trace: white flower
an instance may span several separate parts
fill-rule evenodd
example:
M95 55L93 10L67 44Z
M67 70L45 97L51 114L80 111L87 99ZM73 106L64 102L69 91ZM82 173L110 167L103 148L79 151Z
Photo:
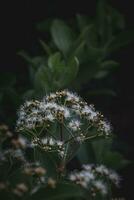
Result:
M37 115L39 112L39 110L34 108L33 110L32 108L32 113L33 115Z
M81 99L77 94L64 90L65 91L56 92L46 96L40 101L34 100L30 101L26 101L23 106L21 106L18 114L17 127L17 131L30 129L31 136L40 130L40 142L32 144L35 145L39 145L40 148L47 149L52 151L63 150L63 146L67 145L72 140L76 143L80 143L87 139L92 138L92 130L95 130L96 132L95 136L106 135L110 134L110 127L109 123L105 121L101 115L96 111L92 105L88 106L86 102ZM56 131L58 131L58 127L63 136L63 143L60 145L58 145L60 138L60 134L56 134L57 140L55 137L51 137L55 139L50 139L49 136L52 136L51 131L56 127ZM46 128L46 133L48 138L42 138L42 134ZM64 152L60 153L64 155ZM71 138L70 136L71 133Z
M32 103L32 101L26 101L24 106L29 107Z
M51 113L49 113L45 116L45 120L47 120L52 122L56 119L55 118Z
M93 173L93 172L86 171L82 170L84 171L82 172L85 180L86 182L90 182L90 181L95 179L95 177Z
M68 91L67 90L66 96L67 94L66 101L79 102L80 100L80 98L76 95L75 94Z
M111 170L109 173L109 179L117 186L119 186L120 180L120 178L117 173Z
M87 164L83 164L85 165L82 165L82 167L84 170L91 171L92 169L92 165L90 164L91 165Z
M61 141L57 141L57 146L62 146L63 144L63 142Z
M64 118L66 119L70 117L70 111L66 108L64 108Z
M94 172L85 171L87 170L81 170L83 171L71 173L69 176L69 180L74 181L72 182L76 182L76 184L78 184L85 188L88 188L89 184L95 179L95 177L93 173Z
M74 181L76 180L76 178L75 174L71 174L70 173L69 180Z
M99 113L95 111L93 107L94 106L89 106L85 105L81 112L83 115L87 116L88 121L89 120L93 120L97 118L98 114Z
M101 166L97 166L95 169L95 171L101 174L109 175L107 174L109 174L109 170L103 165L99 165Z
M64 151L62 150L58 150L58 153L61 158L65 157L64 156Z
M51 94L45 97L47 98L44 98L48 101L50 101L53 100L51 101L55 100L56 96L56 94L54 93L49 93Z
M80 130L80 128L81 124L79 120L73 120L69 122L68 126L71 130L75 132L76 131Z
M104 195L108 194L107 193L107 187L106 186L102 181L98 180L96 181L94 181L94 185L96 188L98 190Z
M55 145L55 142L52 137L51 139L50 137L49 142L50 147L51 146Z
M47 145L48 143L48 138L43 138L41 141L43 145Z
M26 148L28 143L28 141L26 140L27 139L21 136L18 138L18 142L20 143L21 147Z
M111 131L111 128L110 123L106 122L108 121L102 121L101 119L100 124L100 129L105 132L106 135L109 135Z

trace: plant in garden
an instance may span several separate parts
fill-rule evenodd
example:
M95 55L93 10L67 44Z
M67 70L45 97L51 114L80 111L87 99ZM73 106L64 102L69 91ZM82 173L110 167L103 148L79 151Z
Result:
M116 172L102 165L89 164L83 165L81 171L70 172L66 167L67 163L72 159L83 142L94 139L98 137L102 137L106 138L112 135L111 131L111 127L109 123L98 111L96 111L93 105L88 105L81 97L74 93L67 90L56 92L45 96L42 100L36 100L26 101L20 108L18 112L18 118L16 127L17 131L22 132L24 136L14 137L12 133L9 130L7 126L3 125L0 126L1 136L1 153L0 157L1 161L0 168L7 168L6 174L1 174L0 183L0 195L5 198L16 199L35 199L42 200L43 198L48 199L64 199L111 199L112 197L112 188L114 185L118 187L120 182L120 179ZM10 140L8 144L10 147L3 146L4 142Z
M0 198L9 200L24 199L40 200L69 199L97 199L110 199L113 197L112 190L114 186L118 187L121 179L114 170L119 168L128 163L121 154L115 151L111 150L112 144L112 133L110 123L104 118L102 114L95 109L93 105L89 105L77 94L64 89L67 88L77 91L81 94L85 91L87 98L92 94L113 94L115 93L104 86L103 80L108 78L113 69L117 68L118 63L111 59L111 53L121 47L125 45L133 40L133 31L123 32L124 26L124 20L121 14L102 0L97 2L97 15L93 18L77 15L75 19L71 22L66 23L62 20L54 19L39 23L36 28L51 36L48 41L40 40L40 43L44 51L40 55L31 57L23 52L19 53L28 61L29 67L29 72L31 83L25 88L15 91L16 81L9 75L10 79L8 85L4 75L1 76L0 92L0 106L1 110L0 117L8 120L8 124L12 124L14 113L7 118L13 104L7 103L11 99L15 108L19 105L23 96L27 101L21 106L18 112L18 118L16 126L16 131L22 134L12 133L6 125L0 125ZM82 169L70 172L67 165L75 155ZM8 109L7 104L10 108L8 113ZM44 93L47 95L43 98Z

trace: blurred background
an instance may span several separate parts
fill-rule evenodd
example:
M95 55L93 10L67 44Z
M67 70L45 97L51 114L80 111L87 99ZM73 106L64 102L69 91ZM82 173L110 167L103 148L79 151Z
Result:
M70 1L54 0L37 0L9 1L5 0L0 2L0 71L1 75L7 71L16 75L17 82L15 86L17 88L22 86L27 86L28 82L27 78L28 66L24 60L17 54L22 49L28 52L37 53L39 47L38 43L40 38L44 38L47 39L47 35L45 36L36 29L36 24L41 21L50 18L58 18L63 19L66 21L71 20L77 14L82 14L93 17L96 13L96 1L92 0L75 1L75 0ZM133 181L132 174L133 176L134 144L133 136L134 112L134 88L133 90L134 82L133 74L134 62L133 56L134 48L134 43L130 43L111 55L113 59L120 63L120 67L112 75L112 81L111 85L116 94L110 98L104 95L97 97L91 97L90 101L99 107L111 121L120 144L115 147L122 152L125 158L133 162L122 170L120 170L124 180L122 193L130 199L133 195L133 185L131 184ZM133 1L118 0L118 1L111 0L107 1L124 16L127 30L133 29L133 20L134 16L133 7ZM6 108L10 112L14 111L13 107ZM87 85L86 88L91 87ZM8 78L6 81L8 84ZM3 121L6 119L0 119Z

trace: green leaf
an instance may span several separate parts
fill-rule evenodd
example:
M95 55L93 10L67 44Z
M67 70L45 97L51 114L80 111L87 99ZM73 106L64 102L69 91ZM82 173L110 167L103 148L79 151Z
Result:
M43 48L48 55L52 55L50 54L52 53L50 47L46 44L47 43L41 40L39 40L40 43Z
M104 156L103 159L103 164L104 164L109 167L115 169L119 169L124 167L130 163L130 161L129 161L125 159L124 159L123 155L120 154L120 153L113 151L109 152L108 152L103 155Z
M97 9L97 16L96 23L98 30L99 36L100 34L100 39L101 45L104 45L108 43L113 39L113 35L124 28L125 25L123 16L115 9L108 5L106 1L107 0L98 0Z
M110 44L109 43L108 50L109 52L117 50L131 43L132 42L134 42L134 31L132 30L130 31L126 31L122 32L115 37L113 39Z
M65 85L68 84L69 78L67 73L67 69L68 70L64 60L62 58L61 53L57 52L56 53L50 56L48 60L49 73L51 74L51 77L53 77L53 83L54 87L57 87L55 88L60 89L65 86ZM68 82L66 83L66 80Z
M65 56L69 51L73 42L74 39L73 34L70 28L61 20L54 20L51 27L51 32L53 40L58 49L62 51Z
M18 52L17 54L21 56L23 59L24 57L24 61L25 59L28 63L32 63L32 59L26 52L22 50L23 51Z
M96 79L101 79L106 77L107 75L108 77L109 71L103 70L101 70L97 72L95 76Z
M101 69L105 69L109 70L110 69L117 68L119 65L119 63L115 61L111 60L107 60L101 63Z
M96 163L101 164L103 164L109 167L114 169L118 169L123 167L129 163L130 162L123 158L123 157L120 153L115 151L116 150L112 150L112 139L99 139L101 140L96 140L92 142L92 144L94 151L96 159Z
M78 14L76 16L76 21L77 19L78 26L81 32L82 30L83 32L83 30L87 25L88 27L90 23L92 23L91 19L89 19L89 17Z
M65 63L65 61L61 59L61 54L58 52L53 55L49 57L48 64L49 67L53 77L55 85L58 88L56 89L60 89L62 87L68 86L74 80L77 75L79 68L79 63L77 58L75 57L72 58Z
M70 60L69 61L67 65L67 69L66 73L70 80L71 81L73 81L77 75L79 70L79 62L77 58L78 57L74 57Z
M97 162L99 163L103 161L103 157L106 152L111 150L112 145L112 141L111 137L110 139L101 138L103 139L97 139L92 142L92 144L94 151Z
M107 12L108 10L107 14L108 12L107 17L107 19L110 21L112 30L113 33L119 31L117 30L121 30L125 28L125 23L123 15L118 11L114 8L108 5L107 6Z
M95 77L96 79L100 79L104 78L109 75L110 71L113 69L117 68L119 65L120 64L112 60L108 60L103 62L100 64L100 70L96 73Z
M106 21L106 0L98 0L97 5L97 23L98 31L101 37L102 43L104 43L104 42L106 38L105 39L106 33L106 27L107 29L106 24L107 26Z
M88 141L86 142L81 145L79 150L78 151L77 156L79 160L81 163L81 164L85 163L84 164L94 163L95 161L95 155L90 141Z
M66 66L65 67L65 63L61 58L61 53L57 52L56 53L50 56L48 60L48 66L53 73L55 73L54 76L59 75L60 72L60 76L62 76L62 72L63 73Z
M84 190L82 189L78 186L74 184L70 183L60 183L56 185L56 188L48 188L50 187L40 189L39 191L32 195L30 199L33 200L61 200L65 199L76 198L76 199L81 197L81 199L84 195Z
M40 67L37 71L35 75L34 82L34 84L36 91L40 91L44 93L47 92L49 92L51 89L52 85L51 80L52 80L50 76L52 75L49 73L49 71L46 66L41 66L43 67Z

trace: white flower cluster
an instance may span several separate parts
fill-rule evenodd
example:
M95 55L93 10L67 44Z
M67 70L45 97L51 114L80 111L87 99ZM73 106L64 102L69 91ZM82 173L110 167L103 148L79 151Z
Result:
M23 106L21 106L18 113L17 130L20 131L22 130L27 131L32 135L32 139L34 136L35 142L34 140L35 145L43 144L42 140L45 142L44 149L49 151L50 149L54 149L54 145L58 150L60 149L55 146L58 146L56 141L53 140L52 128L55 132L60 131L62 136L53 138L59 141L64 141L64 145L68 142L73 140L79 143L83 142L85 140L90 138L90 136L94 137L99 136L107 136L111 134L111 129L109 124L100 113L96 111L93 105L88 106L86 102L82 100L82 98L75 94L66 90L60 91L62 92L51 93L43 98L43 100L39 101L35 100L31 101L26 101ZM44 130L45 134L45 139L39 137L39 141L36 141L35 132L38 138L38 132L41 136ZM48 133L48 129L51 134L47 135ZM55 127L59 127L55 131ZM63 154L63 152L61 149L61 154ZM49 138L49 139L46 137L49 136Z
M98 166L90 165L83 165L82 170L79 172L72 172L69 176L69 180L77 184L86 189L91 190L91 192L93 196L96 195L97 192L100 192L100 194L105 195L108 193L108 180L114 184L114 185L119 186L120 179L116 172L107 168L103 165Z
M99 165L101 166L97 166L95 169L96 173L97 173L103 176L103 175L108 177L110 181L116 185L117 186L119 186L120 180L120 178L116 172L112 170L107 168L103 165Z
M49 152L53 152L57 151L60 156L63 157L64 153L64 149L65 151L64 147L63 142L59 140L55 140L54 138L50 137L45 137L40 139L40 138L37 137L33 139L32 142L32 146L35 147L33 146L37 146L39 147L45 151Z

